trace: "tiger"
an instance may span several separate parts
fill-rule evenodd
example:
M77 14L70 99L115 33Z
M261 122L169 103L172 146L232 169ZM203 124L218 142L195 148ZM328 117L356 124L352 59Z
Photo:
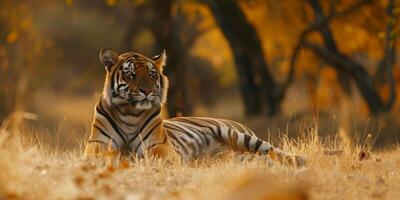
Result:
M285 152L273 146L269 143L257 137L253 131L244 125L231 120L202 117L186 117L164 118L161 113L163 106L167 101L168 79L163 73L167 58L165 50L153 58L149 58L139 53L133 52L127 52L119 55L110 48L103 48L99 54L100 62L104 65L106 72L104 87L100 98L95 107L91 133L84 152L84 157L100 156L111 150L124 157L131 156L142 159L146 156L152 156L162 158L167 158L174 155L183 160L195 160L203 158L217 158L223 155L234 152L238 155L248 154L253 155L264 155L271 159L283 160L298 164L304 163L304 157Z

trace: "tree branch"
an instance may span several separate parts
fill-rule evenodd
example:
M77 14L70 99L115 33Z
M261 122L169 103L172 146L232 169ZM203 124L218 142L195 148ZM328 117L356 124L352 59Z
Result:
M363 66L344 55L333 52L329 49L316 44L309 43L305 43L304 46L305 48L309 48L317 55L321 58L331 66L338 70L343 71L348 74L353 78L355 82L357 87L366 101L370 109L372 114L374 115L378 114L381 110L382 106L382 102L379 95L375 89L373 82L370 76Z
M391 33L394 28L394 24L389 21L387 31L386 43L384 57L382 60L380 65L389 82L390 90L390 97L388 102L384 103L381 98L373 83L373 80L363 66L349 57L341 53L338 48L331 31L329 28L329 23L334 17L343 16L356 10L367 3L373 2L370 0L364 0L359 2L340 12L335 12L328 16L324 16L323 10L318 0L308 0L308 2L314 10L315 16L314 22L305 30L301 34L298 43L294 49L291 60L291 68L294 68L299 52L302 47L311 49L315 54L324 60L324 61L343 75L350 76L355 81L356 85L364 98L370 109L372 114L375 115L383 111L388 111L393 105L396 98L395 83L393 78L392 69L395 54L394 41L391 40ZM317 30L323 38L325 47L315 44L307 42L307 38L308 34ZM388 7L387 12L390 17L394 17L393 11L394 5L394 1L390 0Z
M300 35L298 42L293 51L290 64L290 68L295 68L299 52L301 49L304 42L306 42L307 36L311 33L315 31L317 31L328 25L332 20L338 17L342 17L352 13L357 10L366 5L373 2L375 0L361 0L359 1L353 5L339 12L333 12L331 15L327 16L321 15L314 20L309 27L304 30ZM317 7L321 7L319 5L315 5L315 4L319 3L314 0L309 0L310 4L311 4ZM316 10L321 10L322 13L322 9L318 9ZM295 70L291 70L289 71L293 71ZM293 78L289 78L287 79L291 79Z

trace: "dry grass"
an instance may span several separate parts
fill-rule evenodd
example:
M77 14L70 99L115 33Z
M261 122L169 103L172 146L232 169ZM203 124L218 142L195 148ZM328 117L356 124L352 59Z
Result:
M134 200L161 199L261 199L280 200L311 199L397 199L400 195L400 154L398 150L382 152L374 152L364 157L360 157L360 150L341 151L330 156L324 154L326 148L344 149L343 145L337 140L333 140L324 145L315 135L296 142L284 139L283 149L299 152L308 157L308 165L303 168L293 168L277 164L269 167L262 159L258 160L240 162L235 160L213 161L198 163L168 163L161 160L146 159L135 163L122 162L118 165L111 166L100 160L85 161L81 156L81 150L66 152L53 151L38 142L20 134L1 131L0 136L0 199L130 199Z

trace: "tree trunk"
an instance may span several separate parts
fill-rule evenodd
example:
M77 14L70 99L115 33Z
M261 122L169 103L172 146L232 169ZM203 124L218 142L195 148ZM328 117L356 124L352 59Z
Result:
M276 115L279 110L280 104L283 98L282 92L280 87L274 80L264 59L260 40L255 29L247 20L243 12L238 4L235 0L222 0L220 1L209 1L209 5L217 23L218 24L232 49L234 57L236 70L239 80L239 86L245 107L247 115L255 115L260 113L263 107L261 102L265 102L265 106L267 110L267 114L270 116Z
M174 29L174 20L172 16L172 12L173 0L152 0L152 7L154 11L155 18L151 27L155 36L157 48L160 53L162 49L166 49L167 53L167 65L164 71L167 76L168 76L170 85L168 95L168 113L170 117L186 115L191 115L191 110L187 100L185 89L185 70L182 64L182 59L180 53L181 46L178 34Z

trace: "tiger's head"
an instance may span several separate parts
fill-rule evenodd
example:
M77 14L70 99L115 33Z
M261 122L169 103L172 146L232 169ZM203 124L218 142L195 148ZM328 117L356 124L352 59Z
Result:
M100 50L100 60L105 67L107 72L103 95L108 99L110 103L114 105L131 104L134 108L144 110L163 104L166 100L168 85L168 79L163 73L163 68L166 63L166 55L165 50L160 54L150 59L138 53L130 52L119 55L112 50L107 48Z

